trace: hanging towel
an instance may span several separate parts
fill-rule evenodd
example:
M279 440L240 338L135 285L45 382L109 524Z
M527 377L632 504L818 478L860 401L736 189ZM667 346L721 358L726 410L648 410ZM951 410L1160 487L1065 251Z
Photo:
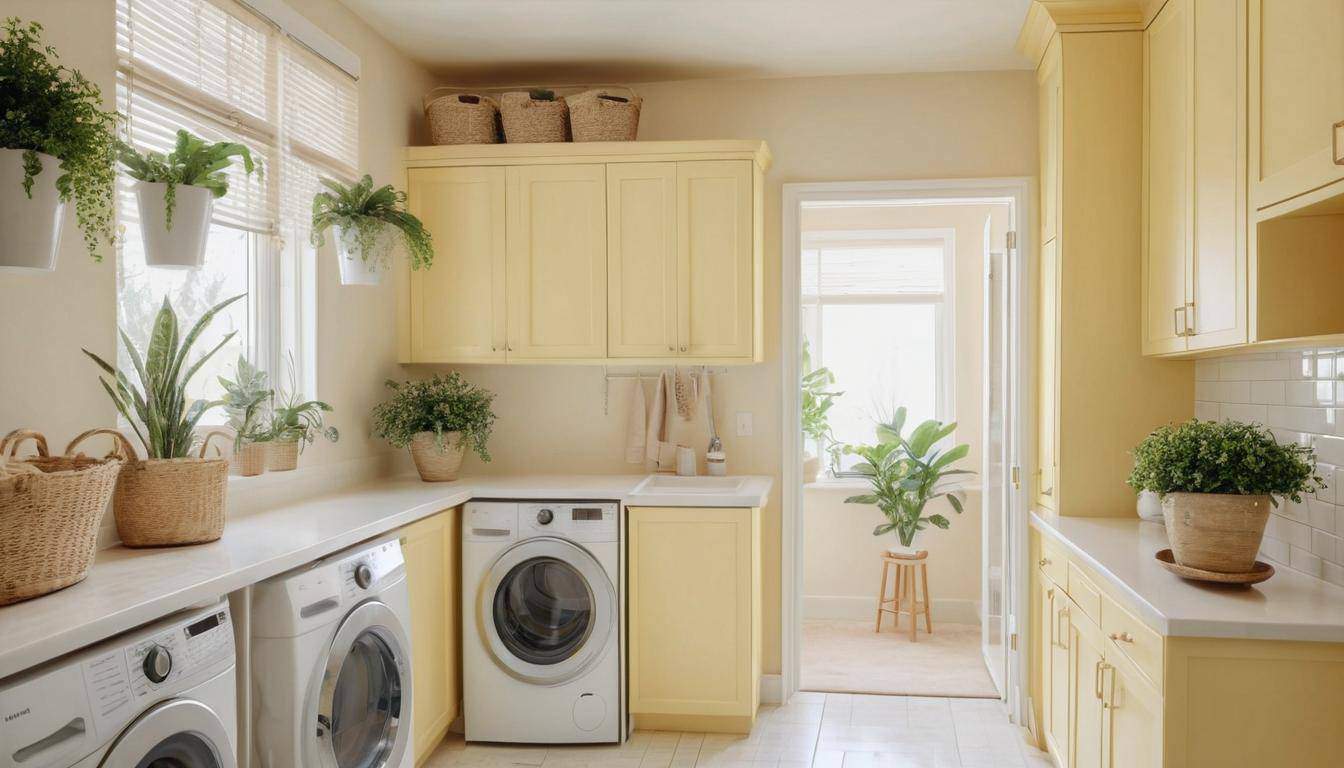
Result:
M660 454L660 443L664 443L666 436L666 421L668 414L668 376L667 372L661 372L657 380L652 400L648 407L645 434L645 459L656 469Z
M632 379L633 385L630 400L627 429L626 462L632 464L644 464L647 451L646 447L647 413L645 395L642 380L637 376Z

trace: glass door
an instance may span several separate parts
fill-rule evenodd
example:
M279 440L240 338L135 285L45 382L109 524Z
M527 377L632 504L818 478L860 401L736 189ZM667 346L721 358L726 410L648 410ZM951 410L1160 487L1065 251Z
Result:
M983 447L982 454L982 576L980 614L983 656L991 677L1001 697L1007 692L1009 623L1007 619L1009 596L1007 528L1012 501L1009 408L1009 392L1011 365L1008 313L1010 296L1008 275L1009 261L1006 247L995 247L992 216L987 216L984 227L983 319L982 400Z
M327 658L317 702L315 736L318 762L325 768L380 768L400 765L410 737L408 717L411 698L408 641L398 619L385 604L375 600L363 603L349 613L335 634Z

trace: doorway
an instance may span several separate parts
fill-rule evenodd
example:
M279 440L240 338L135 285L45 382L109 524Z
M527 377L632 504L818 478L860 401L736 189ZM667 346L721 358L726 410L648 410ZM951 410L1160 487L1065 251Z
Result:
M784 429L784 582L782 592L783 699L798 690L941 696L979 696L1003 699L1014 718L1022 711L1025 662L1013 649L1017 605L1027 606L1020 567L1025 557L1024 502L1011 480L1024 449L1018 423L1025 424L1019 377L1029 336L1018 311L1026 285L1019 254L1029 252L1016 234L1026 232L1028 184L1023 178L943 181L785 184L783 213L782 346L784 389ZM975 473L944 479L962 483L961 505L939 497L931 501L914 549L924 551L933 634L921 614L915 640L910 639L910 616L901 614L897 632L891 614L877 610L883 554L900 543L871 497L873 485L857 446L875 446L892 439L876 426L889 422L903 405L905 437L926 418L959 426L932 450L946 451L965 443L967 455L953 466ZM925 599L922 578L916 596Z

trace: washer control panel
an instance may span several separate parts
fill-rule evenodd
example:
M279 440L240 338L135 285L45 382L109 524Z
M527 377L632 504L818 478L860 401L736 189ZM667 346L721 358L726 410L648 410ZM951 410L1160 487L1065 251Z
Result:
M517 526L521 537L550 535L587 543L616 541L618 537L618 504L614 502L531 502L518 504Z
M342 578L346 600L360 599L364 593L377 586L386 577L398 571L405 563L398 539L393 539L363 550L340 562L339 568Z

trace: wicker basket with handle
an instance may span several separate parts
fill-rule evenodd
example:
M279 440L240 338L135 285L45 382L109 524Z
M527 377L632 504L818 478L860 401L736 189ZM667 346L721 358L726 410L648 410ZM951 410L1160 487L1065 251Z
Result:
M565 142L569 139L568 106L564 98L556 98L552 100L532 99L530 92L511 92L501 95L500 109L506 143L534 143Z
M483 95L453 92L441 93L444 89L436 89L426 96L424 108L429 125L431 142L436 145L487 144L499 143L501 134L500 109L496 101Z
M569 107L572 141L577 142L614 141L636 141L642 100L632 89L622 87L626 94L613 93L614 88L602 87L565 97Z
M97 459L79 455L50 456L44 436L30 430L15 430L0 440L0 606L54 592L83 580L93 559L100 524L112 496L122 462L116 458ZM20 445L29 440L35 441L38 455L15 460L14 456Z
M277 440L268 443L267 464L267 471L294 471L297 467L299 452L299 442L295 440L287 440L281 441Z
M198 457L139 460L134 448L121 432L109 429L92 429L78 436L71 444L72 448L89 437L100 434L111 435L117 440L121 453L128 458L121 469L113 498L113 510L118 534L123 544L130 547L174 546L210 542L221 538L224 526L229 460L221 457L206 459L205 453L212 437L232 438L224 430L213 430L204 436Z

